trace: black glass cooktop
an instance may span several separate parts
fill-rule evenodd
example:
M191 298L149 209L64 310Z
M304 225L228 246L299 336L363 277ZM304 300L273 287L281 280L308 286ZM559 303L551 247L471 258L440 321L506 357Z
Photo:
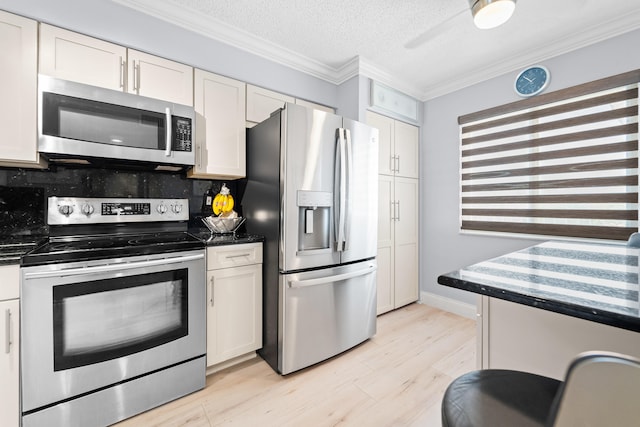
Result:
M204 244L202 240L186 232L159 232L157 233L85 236L71 237L59 237L53 238L24 255L21 260L22 266L28 266L55 263L117 258L127 256L147 255L203 248Z

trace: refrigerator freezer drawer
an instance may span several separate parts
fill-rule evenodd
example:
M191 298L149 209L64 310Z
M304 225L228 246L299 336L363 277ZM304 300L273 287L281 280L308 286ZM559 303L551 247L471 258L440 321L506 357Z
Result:
M278 364L281 374L287 374L320 362L351 348L373 336L376 331L376 260L372 260L348 265L293 274L284 274L280 276L281 313L279 325L281 338Z

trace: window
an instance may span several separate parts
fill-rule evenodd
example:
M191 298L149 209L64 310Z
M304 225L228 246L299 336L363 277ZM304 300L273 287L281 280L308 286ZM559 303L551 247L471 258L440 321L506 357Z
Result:
M461 229L573 237L626 240L631 233L638 230L638 86L640 70L631 72L459 117L461 148Z

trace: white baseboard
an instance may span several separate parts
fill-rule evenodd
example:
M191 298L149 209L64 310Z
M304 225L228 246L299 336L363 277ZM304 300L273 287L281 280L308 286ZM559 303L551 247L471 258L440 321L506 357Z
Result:
M470 319L475 320L477 316L476 305L465 303L449 298L426 292L420 292L420 303L453 313Z

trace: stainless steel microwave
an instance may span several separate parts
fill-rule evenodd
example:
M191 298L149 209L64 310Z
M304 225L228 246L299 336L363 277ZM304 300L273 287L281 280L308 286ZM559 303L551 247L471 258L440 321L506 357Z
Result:
M193 166L196 160L193 143L194 113L193 107L141 96L40 75L38 79L38 151L52 160L68 160L83 159L90 161L116 159L126 162L155 164L162 165Z

